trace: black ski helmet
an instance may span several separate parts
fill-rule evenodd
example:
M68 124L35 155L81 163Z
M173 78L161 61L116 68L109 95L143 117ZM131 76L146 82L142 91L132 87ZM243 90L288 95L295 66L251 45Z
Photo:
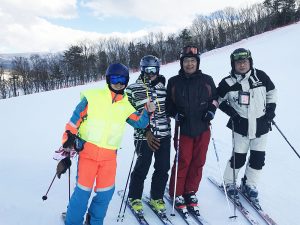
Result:
M180 65L182 69L183 65L182 67L183 63L183 59L186 57L192 57L196 58L197 62L197 69L199 69L200 63L200 54L199 50L196 46L190 45L186 45L188 46L183 47L180 53Z
M254 68L253 67L253 61L250 50L243 48L240 48L236 49L232 52L230 56L232 71L235 71L235 66L234 62L239 60L248 59L249 59L250 65L250 69Z
M110 65L109 66L106 71L106 80L107 84L110 84L110 80L109 79L110 75L117 75L126 77L127 81L125 85L126 86L127 86L129 79L129 69L124 65L120 63L114 63Z
M148 67L156 67L156 73L154 74L158 75L159 73L160 66L160 62L158 58L152 55L147 55L143 57L140 61L140 68L142 73L144 74L145 72L145 68Z

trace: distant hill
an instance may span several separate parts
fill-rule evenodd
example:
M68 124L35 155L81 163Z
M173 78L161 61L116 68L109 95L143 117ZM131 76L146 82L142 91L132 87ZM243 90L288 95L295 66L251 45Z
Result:
M3 58L0 54L0 66L1 64L4 68L5 69L11 69L12 65L12 59Z
M10 56L7 54L0 54L0 65L4 67L4 69L11 69L11 66L12 60L15 56L10 55Z
M12 67L12 60L16 57L23 57L28 58L32 55L34 54L43 55L50 54L47 52L33 52L31 53L14 53L8 54L10 53L4 54L0 54L0 65L3 65L4 67L4 69L11 69Z

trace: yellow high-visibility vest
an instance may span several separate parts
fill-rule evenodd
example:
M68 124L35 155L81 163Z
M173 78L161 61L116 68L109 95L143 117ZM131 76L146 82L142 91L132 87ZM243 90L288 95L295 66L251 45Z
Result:
M100 147L108 149L116 150L120 146L122 139L126 123L126 119L134 112L136 111L129 101L127 95L124 96L122 100L112 103L111 92L107 86L103 89L94 89L82 92L81 94L81 98L85 97L88 102L88 106L87 117L81 124L79 130L79 134L85 141L90 142Z

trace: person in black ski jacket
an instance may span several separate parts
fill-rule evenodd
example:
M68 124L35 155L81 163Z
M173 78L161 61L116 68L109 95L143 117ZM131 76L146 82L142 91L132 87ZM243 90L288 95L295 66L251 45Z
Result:
M236 192L234 177L238 177L238 171L242 168L246 161L247 152L250 150L250 155L241 184L242 191L252 200L258 202L258 197L257 185L262 169L265 164L265 154L267 138L267 134L270 130L271 122L275 116L275 112L277 96L276 88L268 75L264 71L253 68L253 62L250 50L242 48L238 48L230 55L232 69L230 75L222 79L217 89L219 97L219 108L228 115L230 119L227 125L233 132L233 142L234 154L228 162L224 174L224 180L226 185L227 191L230 196L235 196ZM235 165L235 174L233 174L233 169Z
M166 117L165 106L166 92L165 81L165 77L159 74L160 64L159 60L156 56L148 55L142 58L140 62L141 73L136 82L128 86L126 90L130 103L134 106L136 110L143 110L143 105L147 102L149 98L155 103L156 109L150 118L149 126L145 130L135 129L134 138L135 138L136 152L138 156L134 169L132 173L129 188L129 202L132 208L137 212L142 211L143 208L141 200L143 191L144 183L150 167L153 154L155 159L154 167L154 171L152 178L150 196L151 197L150 204L158 211L164 212L166 208L163 197L167 181L168 181L168 172L170 168L170 139L171 135L170 130L170 120Z
M199 71L200 59L200 54L198 48L193 46L187 46L182 49L180 56L180 63L181 67L179 74L169 79L167 87L167 115L176 119L174 143L179 155L178 166L178 172L175 199L175 206L179 208L184 208L187 206L197 207L198 202L196 195L202 176L202 172L206 159L206 155L210 138L210 122L214 117L218 105L217 100L217 91L212 77ZM169 186L169 194L173 199L174 191L174 187L176 176L175 172L176 164L176 158L175 158ZM177 148L177 138L179 135L179 148ZM180 134L177 133L180 126Z

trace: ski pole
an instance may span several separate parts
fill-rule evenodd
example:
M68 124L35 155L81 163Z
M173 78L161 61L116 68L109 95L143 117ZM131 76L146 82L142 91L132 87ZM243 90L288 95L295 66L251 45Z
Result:
M276 121L272 120L272 124L276 127L279 132L289 145L298 157L299 159L300 157L300 156L293 146L292 146L283 133L279 128L275 122Z
M211 130L211 136L212 140L215 153L218 166L221 180L222 180L223 189L224 189L225 196L227 203L229 215L231 210L229 201L225 186L225 182L223 178L222 172L221 171L220 162L216 146L215 141L213 134L212 124L211 126L210 124Z
M140 153L140 149L142 144L142 136L141 136L138 149L137 152L137 158L139 153ZM122 221L123 221L125 214L127 206L127 204L126 204L125 204L122 216ZM126 199L126 203L128 202L129 196L129 192ZM130 169L130 173L131 175L131 170L133 169ZM124 194L126 191L125 189L125 191Z
M173 198L172 213L169 215L174 216L175 216L175 202L176 190L177 184L178 168L179 152L179 146L180 130L180 125L177 125L177 144L176 149L175 166L175 172L174 189Z
M71 180L70 176L71 178L71 171L69 166L68 173L68 189L69 201L70 203L71 193L71 187L70 186ZM69 151L68 157L70 158L70 153Z
M123 219L120 221L123 221L124 215L124 213L121 218L121 212L123 205L125 197L126 191L128 184L129 178L131 173L132 167L134 161L135 155L135 151L134 151L131 163L130 168L127 179L124 191L122 198L122 200L119 211L118 216L117 222L119 222L119 219ZM126 203L125 204L126 206Z
M69 170L68 173L68 188L69 200L70 202L70 198L71 194L69 193L71 193L70 188L70 177L71 171L70 173L70 168L67 170Z
M156 109L153 113L154 128L152 125L154 135L156 138L157 134L157 129L156 118L155 113ZM153 95L154 90L151 88L149 88L150 90L151 99L154 104L155 100L155 99ZM150 127L151 125L149 121ZM151 122L151 119L150 120Z
M235 162L236 158L235 160L235 151L234 134L234 122L232 119L232 152L233 168L233 174L234 190L234 215L229 217L230 219L237 218L236 211L236 197L235 195L237 191L236 188L236 180L235 171L236 167Z
M55 179L57 174L55 172L55 174L49 187L45 195L43 196L42 197L42 198L44 201L47 200L47 195Z
M127 196L124 208L122 215L121 216L121 212L124 202L125 196L127 189L129 181L129 180L131 173L134 160L136 152L139 153L142 143L142 134L139 133L138 135L138 139L136 144L136 148L133 154L133 155L130 167L128 174L128 175L122 198L122 200L119 211L118 216L117 222L119 222L119 219L121 219L121 223L123 221L125 214L127 204L126 204L128 200L128 194Z

